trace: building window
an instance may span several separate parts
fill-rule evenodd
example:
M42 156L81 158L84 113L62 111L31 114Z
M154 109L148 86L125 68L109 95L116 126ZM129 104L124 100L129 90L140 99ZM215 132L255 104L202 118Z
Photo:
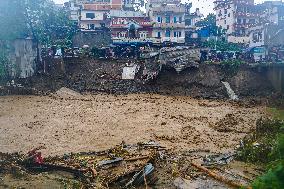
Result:
M222 11L220 9L218 16L221 17L222 15Z
M94 19L95 17L95 13L86 13L86 18Z
M158 16L157 18L157 22L160 23L162 23L162 17Z
M250 19L249 22L250 24L254 24L255 23L255 19Z
M88 29L90 30L94 30L95 28L95 24L88 24Z
M181 37L181 31L177 31L175 32L174 33L174 37Z
M185 21L185 25L194 25L192 23L192 19L186 19Z
M224 24L227 24L226 20L224 20Z
M170 30L166 30L165 35L165 37L170 37L171 33L171 31Z
M179 17L179 23L182 23L182 17Z
M177 17L174 17L174 23L177 23Z
M161 38L161 32L157 32L156 35L157 38Z
M240 24L241 24L241 19L237 19L237 23Z
M120 38L125 38L126 34L126 32L118 32L117 36Z
M227 9L225 9L224 14L227 14Z
M230 28L229 24L228 26L227 24L227 30L231 29Z
M166 19L166 23L170 23L170 16L166 16L165 19Z
M140 32L139 33L139 37L145 39L143 38L147 38L147 31L142 31Z
M230 17L230 13L229 12L228 17Z

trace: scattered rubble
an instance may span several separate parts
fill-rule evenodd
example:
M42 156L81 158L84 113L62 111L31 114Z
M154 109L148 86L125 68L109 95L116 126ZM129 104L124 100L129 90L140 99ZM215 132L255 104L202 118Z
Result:
M51 175L58 171L73 174L73 179L80 183L81 188L128 188L137 187L142 185L151 186L162 184L158 179L162 179L160 173L168 170L171 172L163 179L169 179L166 184L170 185L170 181L176 188L182 189L190 187L198 187L195 182L199 182L198 179L204 179L204 173L216 180L214 185L225 186L242 187L248 182L243 178L233 179L224 174L224 172L231 174L223 166L226 164L217 164L212 168L212 164L207 168L192 161L193 156L174 153L172 151L161 146L157 142L152 141L144 143L129 145L123 143L113 148L107 150L95 152L86 152L65 154L61 156L51 156L44 158L40 151L41 147L32 150L26 154L0 154L0 175L3 176L9 174L20 174L30 175L46 173ZM195 177L189 172L195 172ZM206 182L210 182L208 179Z

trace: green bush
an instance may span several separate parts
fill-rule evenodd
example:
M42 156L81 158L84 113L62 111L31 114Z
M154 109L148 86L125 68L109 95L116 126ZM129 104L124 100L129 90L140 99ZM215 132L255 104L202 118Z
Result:
M0 79L6 78L8 73L7 72L7 68L9 61L5 53L3 51L1 52L0 53Z
M279 120L262 120L262 119L257 121L256 129L254 133L246 137L243 141L243 145L238 151L238 159L242 161L254 163L268 164L269 163L277 160L280 158L279 153L282 149L277 145L283 140L284 141L284 134L284 129L283 122ZM283 151L284 154L284 148Z
M267 173L257 179L253 182L252 187L254 189L283 189L284 187L284 162L280 162L282 163L278 163L274 168L270 169L269 170Z
M243 64L244 64L244 62L240 60L225 60L227 61L222 61L220 64L223 70L225 70L229 77L230 75L231 77L235 75L238 71L240 66Z
M281 119L283 111L279 111L273 108L273 114L277 120L259 120L257 123L256 131L251 135L244 139L244 146L238 150L238 158L243 161L257 163L264 163L266 167L267 172L255 180L252 184L252 189L284 189L284 128L284 124L282 119Z

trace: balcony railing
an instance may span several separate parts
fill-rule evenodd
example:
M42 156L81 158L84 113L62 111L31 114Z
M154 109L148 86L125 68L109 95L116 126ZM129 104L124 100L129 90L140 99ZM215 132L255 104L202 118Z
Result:
M242 28L246 29L260 25L260 23L253 23L239 24L237 23L233 25L235 28Z
M111 26L116 27L122 27L127 25L128 23L129 22L125 22L113 21L111 24ZM153 24L153 22L139 22L139 25L144 26L152 26Z
M152 26L155 28L185 28L185 23L156 23Z
M259 17L260 15L261 14L253 13L239 12L235 13L236 16L241 17Z
M186 42L184 37L169 37L153 38L154 37L148 38L128 38L112 37L113 43L121 44L122 43L152 43L157 44L165 42L182 43Z
M124 37L126 38L120 37L113 37L112 39L114 44L115 43L160 43L161 40L156 38L130 38Z

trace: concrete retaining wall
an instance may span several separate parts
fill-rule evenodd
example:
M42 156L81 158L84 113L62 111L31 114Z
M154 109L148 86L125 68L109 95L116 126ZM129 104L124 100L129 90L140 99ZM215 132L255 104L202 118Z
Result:
M275 90L279 92L284 93L284 64L278 64L280 65L275 65L268 67L267 74L267 76L271 83L275 89Z
M76 47L84 47L82 46L87 45L90 47L101 47L110 45L112 43L111 36L110 32L102 30L103 31L87 32L81 32L77 34L73 37L73 46Z

